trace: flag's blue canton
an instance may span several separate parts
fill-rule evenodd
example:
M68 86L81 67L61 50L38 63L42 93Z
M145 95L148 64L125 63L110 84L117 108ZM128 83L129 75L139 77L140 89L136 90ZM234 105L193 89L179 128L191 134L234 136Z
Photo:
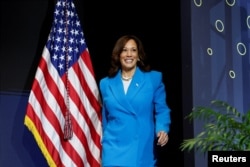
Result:
M80 55L86 48L87 47L85 41L83 32L80 23L74 4L70 1L68 4L67 11L66 8L66 3L59 0L56 5L56 9L54 15L54 19L51 31L46 46L50 53L50 58L53 65L54 65L58 72L61 77L66 71L66 65L67 61L66 56L68 52L68 69L69 68L78 60L78 59ZM67 19L65 16L64 12L67 12ZM67 50L66 48L68 48L68 51Z

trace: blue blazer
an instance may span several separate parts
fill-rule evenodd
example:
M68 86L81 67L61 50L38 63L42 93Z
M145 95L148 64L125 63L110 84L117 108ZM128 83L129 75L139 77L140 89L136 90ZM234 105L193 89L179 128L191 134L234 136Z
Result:
M165 87L162 80L162 73L157 71L144 72L137 68L125 95L123 85L121 78L121 71L118 72L116 76L112 78L106 77L100 81L100 90L103 102L102 111L102 123L103 127L102 146L102 166L115 166L138 167L153 167L156 161L154 153L155 141L157 132L162 131L169 132L169 127L171 122L170 115L170 110L166 102L166 94Z

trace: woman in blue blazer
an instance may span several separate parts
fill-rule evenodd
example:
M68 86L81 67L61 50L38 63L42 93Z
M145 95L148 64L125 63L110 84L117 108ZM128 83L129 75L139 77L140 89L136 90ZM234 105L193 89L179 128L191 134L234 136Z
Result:
M118 39L113 49L111 60L111 67L108 76L100 80L100 90L103 104L102 109L102 123L103 127L102 146L102 167L152 167L156 166L155 147L156 147L155 140L158 145L163 146L168 142L168 134L171 121L170 114L170 110L166 102L166 93L164 84L162 78L162 73L157 71L151 70L145 63L145 52L141 41L136 36L130 35L125 35Z

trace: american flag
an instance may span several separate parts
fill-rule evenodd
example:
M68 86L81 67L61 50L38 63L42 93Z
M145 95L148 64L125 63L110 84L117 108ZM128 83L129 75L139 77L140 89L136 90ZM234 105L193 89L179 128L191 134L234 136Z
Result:
M29 97L24 123L32 133L38 145L47 161L49 166L72 167L100 167L101 161L100 155L101 155L101 109L100 97L89 52L85 40L81 25L74 5L73 0L58 0L55 7L53 24L46 44L43 51L42 56L37 69ZM70 125L67 127L67 122Z

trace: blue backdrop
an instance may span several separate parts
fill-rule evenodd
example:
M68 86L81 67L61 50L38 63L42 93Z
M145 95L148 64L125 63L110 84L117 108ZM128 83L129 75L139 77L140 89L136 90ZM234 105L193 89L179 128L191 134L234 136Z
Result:
M192 65L192 70L193 106L204 105L209 105L210 101L217 99L226 101L237 108L240 112L247 112L250 108L250 60L249 51L250 41L249 37L250 31L250 0L191 0L191 21ZM196 166L199 167L198 164L204 164L201 166L206 167L207 164L203 156L197 153L195 158ZM202 127L202 123L194 122L194 130L195 134L199 132Z
M0 166L3 167L27 166L28 167L44 167L48 166L37 145L32 135L24 125L24 119L25 113L28 97L28 93L18 93L0 92L0 109L1 113L0 124Z

